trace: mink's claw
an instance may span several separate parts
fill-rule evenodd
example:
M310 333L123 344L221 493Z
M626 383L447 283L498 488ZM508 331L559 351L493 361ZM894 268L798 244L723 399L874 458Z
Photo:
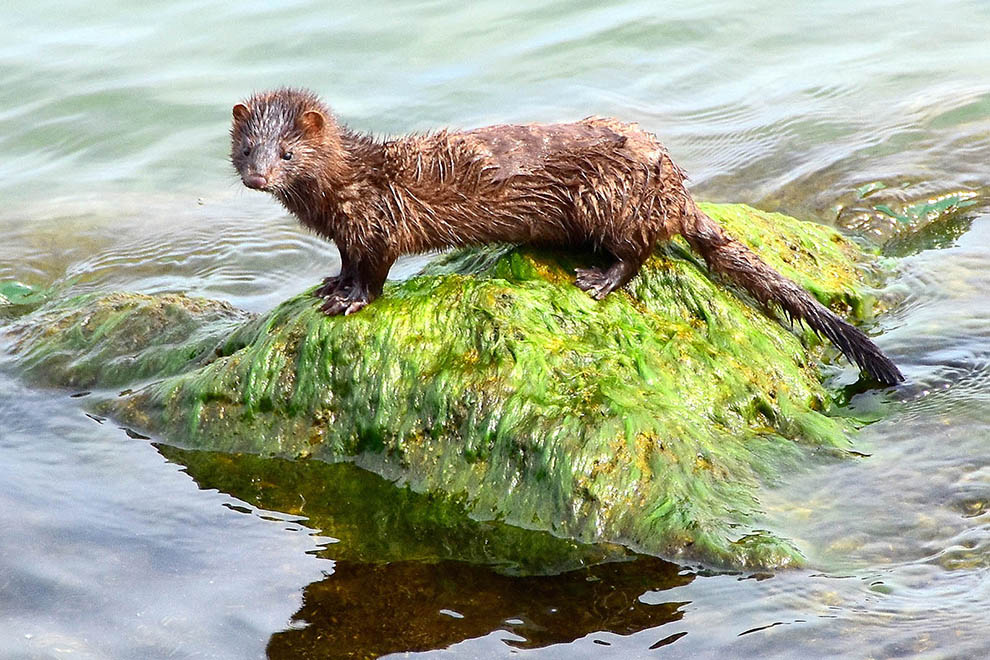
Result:
M353 314L366 306L370 301L365 297L361 297L349 295L338 295L336 294L331 297L327 298L320 309L328 316L347 315Z
M576 271L576 276L575 284L594 298L598 300L602 299L611 291L612 283L607 274L599 268L578 268Z

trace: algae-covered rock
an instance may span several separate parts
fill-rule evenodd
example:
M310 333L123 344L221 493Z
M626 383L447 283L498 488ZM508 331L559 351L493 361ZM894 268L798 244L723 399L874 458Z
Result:
M103 408L128 424L161 434L167 442L184 447L354 464L420 492L452 498L476 521L499 521L583 542L607 542L666 557L688 556L726 565L778 566L801 560L793 544L760 528L758 488L813 448L846 446L844 422L822 414L830 399L822 386L811 333L795 334L734 290L718 282L683 245L662 247L625 291L596 302L572 285L574 268L592 257L502 246L458 251L437 259L419 277L387 287L383 297L355 316L326 318L308 291L228 333L236 313L201 315L199 330L165 340L131 342L137 327L164 314L152 298L131 304L109 297L81 299L42 309L19 322L17 349L35 374L41 364L56 364L60 381L122 384L156 373L167 377L126 398L108 399ZM812 291L823 303L861 317L868 308L861 293L856 248L831 229L736 205L705 205L704 210L781 271ZM26 333L25 322L55 330ZM93 322L108 305L115 313Z
M5 333L14 340L13 349L18 354L21 370L32 380L70 387L116 387L175 374L198 364L211 354L220 339L250 317L225 303L173 294L154 296L130 293L114 293L107 295L90 294L60 301L18 321Z

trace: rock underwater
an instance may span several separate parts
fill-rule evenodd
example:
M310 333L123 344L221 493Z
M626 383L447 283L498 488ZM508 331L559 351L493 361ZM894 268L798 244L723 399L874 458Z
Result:
M713 278L701 259L677 241L661 248L628 287L598 303L572 285L574 266L586 265L593 256L500 245L452 252L434 259L417 277L387 286L384 296L355 316L326 318L309 290L254 318L223 303L175 295L95 294L51 300L13 317L2 329L20 373L36 383L79 388L133 388L122 395L107 391L96 405L102 413L179 448L326 463L351 463L428 499L450 503L469 526L493 523L542 532L572 543L613 545L674 560L698 560L724 567L778 567L801 562L802 554L792 542L763 528L758 493L816 450L840 453L849 446L850 422L824 414L833 399L821 383L818 340L809 330L790 329L742 294ZM860 320L870 311L858 248L830 228L737 205L703 204L704 211L825 304Z

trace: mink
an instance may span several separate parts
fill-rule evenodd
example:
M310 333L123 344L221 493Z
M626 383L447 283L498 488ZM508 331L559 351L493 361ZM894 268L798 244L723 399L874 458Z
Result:
M611 118L590 117L573 123L496 125L465 131L440 131L382 140L352 130L337 121L328 107L311 91L284 88L260 93L233 107L232 162L246 187L271 193L304 225L337 244L342 261L339 274L325 278L316 292L327 315L353 314L381 295L388 271L399 255L496 242L545 245L598 252L609 260L609 266L577 268L575 284L598 300L629 283L658 244L680 234L703 257L711 271L727 277L765 305L774 304L831 341L848 358L882 385L893 385L904 380L899 370L865 334L830 311L798 285L781 275L699 209L685 187L685 175L655 136L636 125Z

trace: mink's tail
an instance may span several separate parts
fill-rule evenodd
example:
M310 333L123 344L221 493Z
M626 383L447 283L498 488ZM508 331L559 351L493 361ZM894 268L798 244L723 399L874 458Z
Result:
M803 321L816 332L829 340L850 360L881 384L894 385L905 380L900 371L865 334L839 317L821 304L805 290L773 269L744 245L730 236L713 220L696 208L688 208L681 232L691 246L701 254L711 270L726 276L736 284L744 288L763 304L773 303L781 307L790 318Z

